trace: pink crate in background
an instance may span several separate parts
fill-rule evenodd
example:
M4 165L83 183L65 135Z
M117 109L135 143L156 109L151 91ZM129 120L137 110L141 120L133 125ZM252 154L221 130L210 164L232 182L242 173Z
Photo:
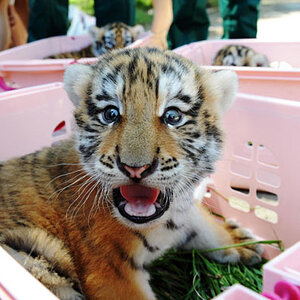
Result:
M0 52L0 90L7 90L11 87L15 88L26 87L54 82L63 81L63 76L65 68L70 64L74 62L74 59L49 59L45 60L41 58L54 54L73 51L77 51L91 44L91 39L89 35L80 35L76 36L61 36L48 38L10 49ZM91 58L89 59L85 59L81 62L95 62L97 58Z
M40 149L46 146L50 146L55 143L70 136L71 134L71 125L73 105L64 90L62 83L52 83L54 84L43 85L35 87L0 93L0 161L27 154Z
M300 62L299 58L300 48L300 42L265 42L254 39L236 39L234 40L214 40L198 42L183 46L176 49L173 51L190 59L199 65L204 66L210 66L206 68L215 70L226 69L232 69L236 71L239 77L239 92L293 100L300 101ZM258 52L266 55L271 63L280 62L279 68L264 68L211 66L213 58L219 49L228 44L239 44L249 46Z
M65 68L76 61L72 58L66 59L42 59L45 57L56 54L66 52L77 51L91 44L91 38L87 33L85 35L69 36L60 36L48 38L10 49L0 52L0 90L9 90L12 88L18 88L27 87L59 81L63 81L63 76ZM95 63L98 58L84 58L77 60L80 63ZM143 32L140 36L142 40L149 35L147 32ZM137 48L139 44L139 39L134 44Z
M237 219L244 227L249 228L261 239L268 240L282 240L285 248L290 247L300 239L300 203L299 199L300 189L298 173L300 164L300 140L299 136L300 128L300 102L243 94L238 94L237 100L232 107L226 114L224 119L226 136L226 143L222 160L218 162L216 172L212 177L214 184L211 198L207 201L213 210L224 216ZM266 257L271 258L275 254L272 248L265 252Z

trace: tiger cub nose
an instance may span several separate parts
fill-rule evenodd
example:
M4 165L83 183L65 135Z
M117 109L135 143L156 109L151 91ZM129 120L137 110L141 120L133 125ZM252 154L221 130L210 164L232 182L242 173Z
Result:
M148 164L146 165L145 165L141 167L132 167L125 165L124 166L125 169L129 172L130 176L130 178L134 178L135 177L140 179L141 178L141 174L147 169L151 166Z
M146 177L153 173L156 169L158 165L158 160L157 158L153 160L152 164L147 164L139 167L135 167L127 165L121 162L120 159L117 159L117 164L120 170L121 171L127 176L133 179L141 179Z

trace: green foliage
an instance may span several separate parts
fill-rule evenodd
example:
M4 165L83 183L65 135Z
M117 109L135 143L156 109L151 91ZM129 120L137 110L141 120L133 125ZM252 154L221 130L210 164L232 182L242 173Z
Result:
M86 13L92 15L94 15L94 0L69 0L69 4L71 5L72 4L79 6L77 7L79 8Z
M255 266L248 267L242 264L238 264L234 265L217 263L208 259L197 250L189 251L171 250L161 258L155 261L153 265L149 268L151 275L151 285L159 300L173 300L182 299L186 300L211 299L233 284L238 283L243 285L259 293L262 291L262 265L266 262L265 260L261 263Z

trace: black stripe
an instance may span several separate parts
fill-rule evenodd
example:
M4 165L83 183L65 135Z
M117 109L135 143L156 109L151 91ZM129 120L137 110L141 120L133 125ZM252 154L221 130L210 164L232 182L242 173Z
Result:
M156 99L158 99L159 89L159 79L156 79L155 84L155 93Z
M96 95L96 99L99 101L109 101L114 99L111 97L106 93L102 94L100 94Z
M171 218L169 221L168 219L166 223L165 224L165 225L168 230L173 230L171 231L175 230L178 230L180 227L174 223L174 222Z
M134 234L142 241L144 246L148 251L152 253L157 251L160 250L157 246L151 246L148 242L145 236L139 232L137 231L133 231Z
M193 117L196 117L198 114L203 102L201 101L197 101L193 106L191 109L186 112L185 111L185 115L189 115Z
M118 242L114 242L114 246L116 250L119 255L120 259L125 262L128 262L130 266L133 270L139 270L144 271L144 270L143 266L138 266L133 257L129 257L129 256L126 252Z
M180 243L180 244L179 248L180 247L184 246L193 240L197 235L198 234L194 231L191 231L191 232L187 234L184 241Z

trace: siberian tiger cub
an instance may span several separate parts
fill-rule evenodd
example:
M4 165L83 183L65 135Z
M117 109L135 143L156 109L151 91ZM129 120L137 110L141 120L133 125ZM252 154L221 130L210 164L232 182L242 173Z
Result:
M78 51L64 53L60 53L44 58L48 59L71 58L78 59L86 57L96 57L114 49L124 48L136 41L139 36L144 30L143 25L137 25L133 27L125 24L121 22L117 22L113 23L110 23L100 28L96 26L89 27L89 34L92 40L92 44Z
M222 116L234 101L237 89L237 75L232 71L213 72L198 67L190 61L172 52L149 48L119 49L104 54L95 65L74 64L68 67L65 74L65 89L76 107L74 114L76 125L74 137L50 148L4 162L0 166L0 245L62 300L81 299L104 300L120 299L127 300L152 300L157 299L149 284L149 275L145 267L171 247L207 249L253 240L252 235L233 221L228 221L223 224L216 223L213 217L193 197L194 188L214 170L215 161L219 158L224 140L221 122ZM207 253L209 257L221 262L253 264L261 261L262 247L256 244Z
M213 60L212 65L221 66L237 66L260 67L269 67L269 63L268 59L265 55L256 52L251 48L247 46L239 45L232 45L234 44L225 46L219 50Z

